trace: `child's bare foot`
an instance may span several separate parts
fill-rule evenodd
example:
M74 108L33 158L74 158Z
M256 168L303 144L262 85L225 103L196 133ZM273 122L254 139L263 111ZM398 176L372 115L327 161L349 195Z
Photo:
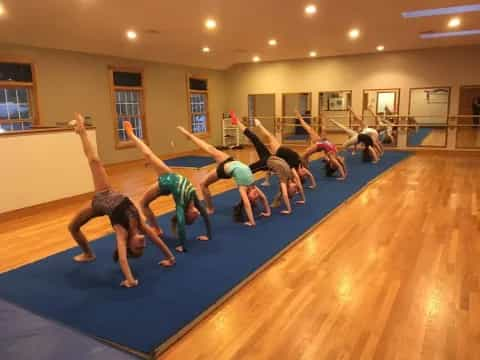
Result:
M213 215L215 212L215 208L208 208L208 206L206 210L208 215Z
M160 265L164 267L171 267L175 265L175 262L176 264L175 258L170 258L172 259L166 259L159 262L159 266Z
M77 133L81 133L79 132L85 131L85 127L84 123L85 121L83 116L79 113L75 113L75 120L72 120L70 123L74 124L74 131Z
M73 257L73 260L80 263L84 263L91 262L95 261L96 257L94 254L90 254L82 253Z
M263 124L256 118L255 117L254 122L255 126L260 126Z
M287 210L282 210L280 213L284 215L289 215L293 212L290 210L291 211Z
M123 126L126 134L130 139L134 134L134 133L132 125L130 122L131 121L123 121Z
M197 240L202 241L207 241L209 240L208 236L202 235L200 236L199 237L198 235Z

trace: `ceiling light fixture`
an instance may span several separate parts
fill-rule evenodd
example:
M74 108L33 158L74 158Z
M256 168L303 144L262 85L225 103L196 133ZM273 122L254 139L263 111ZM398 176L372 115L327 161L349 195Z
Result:
M308 15L312 15L316 13L317 11L317 9L315 5L311 4L305 7L305 13Z
M454 28L458 27L461 23L461 22L460 18L456 17L455 17L451 19L450 20L448 23L448 27L453 28Z
M202 50L203 53L208 53L212 50L208 47L203 47Z
M357 39L360 35L360 31L357 29L353 29L349 31L349 34L348 34L351 39Z
M382 45L378 45L376 48L376 50L380 52L384 51L385 47Z
M253 62L260 62L260 60L261 60L259 56L254 56L252 59Z
M6 10L3 4L0 3L0 16L2 16L6 14Z
M316 57L317 56L317 52L315 51L310 51L309 54L310 57Z
M480 4L475 4L473 5L455 6L444 8L428 9L415 11L403 12L402 15L405 18L413 18L435 16L444 15L461 14L459 13L475 12L480 11Z
M217 26L217 24L215 20L210 18L205 21L205 27L210 30L215 29Z
M269 45L272 46L276 46L278 43L276 39L270 39L268 42Z
M137 34L136 32L132 30L128 30L126 34L128 39L133 40L137 38Z
M469 36L480 35L480 29L474 29L472 30L457 31L451 32L432 32L422 33L418 36L422 39L432 39L439 38L454 37Z

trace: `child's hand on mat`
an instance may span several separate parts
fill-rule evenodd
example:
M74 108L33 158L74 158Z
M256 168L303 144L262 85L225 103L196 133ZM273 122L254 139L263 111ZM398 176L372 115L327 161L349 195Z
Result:
M207 241L209 240L208 236L204 235L200 235L202 236L198 236L197 239L197 240L202 241Z
M132 280L125 280L120 283L120 286L128 288L130 288L138 286L139 283L138 280L134 279Z
M308 188L311 189L315 189L316 187L316 185L309 185Z
M336 178L336 180L341 181L345 180L345 177L340 177Z
M280 213L284 215L289 215L293 212L290 210L282 210Z
M297 199L296 204L300 204L301 205L305 204L305 201L303 200L298 200Z
M262 212L260 215L260 216L265 217L269 217L271 216L271 212Z
M164 267L170 267L174 266L176 262L174 258L170 259L166 259L159 262L158 264ZM183 247L180 246L175 249L180 252L184 252L184 251ZM183 250L178 250L178 248L180 248Z
M254 224L256 223L246 222L243 224L249 227L252 227L256 225Z

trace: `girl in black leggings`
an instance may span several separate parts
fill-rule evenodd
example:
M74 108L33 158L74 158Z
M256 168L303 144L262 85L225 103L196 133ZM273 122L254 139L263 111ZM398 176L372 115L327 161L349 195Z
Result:
M259 160L249 165L249 166L253 173L260 171L269 171L278 176L280 182L279 187L280 187L278 196L282 198L287 210L281 210L281 214L291 214L292 210L290 200L295 194L300 193L301 197L301 200L297 201L297 204L304 204L305 202L303 187L300 180L294 174L288 163L280 157L272 154L265 144L258 138L256 134L251 131L238 120L236 121L238 126L245 136L251 141L255 148L259 158Z

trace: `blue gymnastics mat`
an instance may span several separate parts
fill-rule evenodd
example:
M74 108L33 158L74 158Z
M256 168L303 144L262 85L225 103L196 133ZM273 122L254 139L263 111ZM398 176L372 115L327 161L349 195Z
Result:
M0 335L0 360L62 360L66 359L71 360L131 360L139 358L120 351L64 326L43 318L4 301L0 300L0 321L2 325L2 331Z
M171 167L184 168L194 168L198 169L216 163L211 157L205 156L183 156L179 157L170 159L164 161L167 165Z
M432 131L434 129L430 128L423 127L419 129L419 130L412 134L409 134L407 140L407 145L410 146L421 146L423 142Z
M112 263L112 253L116 244L112 234L91 243L97 255L97 261L89 264L76 264L71 258L80 251L76 248L51 256L40 261L0 275L0 297L42 316L56 320L80 331L144 353L150 353L169 340L262 266L345 201L382 173L409 156L409 152L386 152L379 164L366 164L361 162L360 156L348 157L349 178L343 182L324 177L321 161L312 162L312 170L318 179L318 187L314 190L307 189L307 204L295 207L292 216L281 216L276 208L272 217L265 219L258 219L256 228L249 228L232 222L232 205L238 201L239 195L235 189L213 197L217 212L212 218L213 239L207 242L194 241L194 236L203 233L203 222L198 221L188 229L187 254L178 254L176 267L165 269L156 264L162 257L159 250L150 244L141 259L131 259L131 267L140 284L138 288L126 289L119 287L122 276L117 264ZM168 232L171 213L158 218L159 224ZM276 186L263 188L270 200L276 191ZM166 237L170 246L174 245L173 239Z

